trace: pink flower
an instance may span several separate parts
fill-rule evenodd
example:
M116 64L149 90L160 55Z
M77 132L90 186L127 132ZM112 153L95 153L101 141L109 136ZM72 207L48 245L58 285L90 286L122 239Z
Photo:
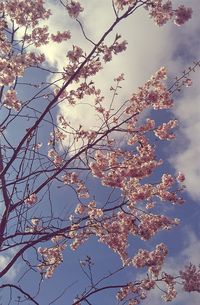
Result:
M181 183L185 181L185 177L184 174L183 174L179 172L177 177L176 180Z
M31 41L33 41L33 43L34 43L36 47L38 47L42 45L48 44L49 40L48 39L49 35L48 31L48 27L46 26L42 27L44 28L38 27L34 28L31 35Z
M126 50L128 42L125 40L120 43L116 42L113 46L112 48L115 54L117 54L121 52Z
M183 24L187 21L192 17L192 9L190 8L186 8L186 7L182 5L180 6L179 6L177 10L175 12L175 18L174 23L179 26Z
M51 34L51 38L54 42L61 43L63 41L69 40L71 37L70 31L66 31L62 32L58 31L57 34L53 35L55 34Z
M135 5L133 4L137 1L135 0L114 0L114 3L118 9L123 10L125 6L131 5Z
M185 83L186 87L188 87L192 86L192 80L189 78L187 78L184 83Z
M177 126L178 122L177 120L170 120L169 122L165 123L164 123L158 127L156 129L154 132L155 136L162 140L168 140L175 139L175 134L171 133L173 132L168 132L171 131L169 130L175 128Z
M28 25L30 26L34 26L38 24L39 20L44 19L48 19L51 14L50 10L46 10L44 7L44 1L38 0L30 0L26 1L18 0L10 0L5 2L5 9L6 13L10 16L11 20L13 20L19 25L24 26Z
M15 111L19 111L21 108L21 104L17 99L16 95L16 91L14 90L8 90L5 94L3 98L3 104L6 108L10 109L14 109Z
M197 268L195 265L191 264L188 266L186 266L184 271L180 271L180 275L183 281L184 286L184 290L188 292L190 292L195 291L200 292L200 265L198 269Z
M151 4L147 4L147 9L149 10L149 14L154 20L157 25L161 26L163 25L172 18L173 14L171 1L168 1L165 3L163 5L161 0L155 0L152 2L149 3Z
M27 199L26 198L24 202L29 205L33 205L34 204L37 202L37 195L34 193L33 193L30 195L29 196Z
M69 16L73 18L77 18L79 16L80 12L82 12L84 9L83 8L78 1L70 0L72 1L68 4L66 6Z
M83 50L79 47L77 46L73 46L73 50L68 51L67 56L71 62L76 63L82 55L83 54Z
M78 214L82 215L86 210L86 207L84 205L80 204L78 204L75 209L75 213Z

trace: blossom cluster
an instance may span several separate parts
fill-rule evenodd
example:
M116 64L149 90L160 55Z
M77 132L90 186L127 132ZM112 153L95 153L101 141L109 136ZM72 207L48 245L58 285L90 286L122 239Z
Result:
M70 237L74 239L70 247L74 250L78 248L81 244L91 236L94 235L98 237L98 241L107 245L111 249L119 255L124 265L127 264L128 255L127 253L128 241L128 237L131 230L134 231L134 221L135 217L122 212L118 212L116 216L110 217L105 217L102 208L96 208L96 202L90 202L87 206L77 205L76 209L76 213L82 217L84 213L90 217L86 222L86 227L82 229L76 226L74 231L70 233Z
M168 252L167 249L166 244L165 246L162 242L161 244L157 245L155 250L149 252L149 251L142 249L140 249L136 255L133 258L131 262L135 267L140 268L144 267L148 267L148 272L156 277L158 276L162 266L164 262L164 260Z
M173 100L163 81L166 80L167 76L166 75L166 71L165 67L161 67L151 78L151 79L146 82L142 87L139 87L138 93L134 93L131 98L130 101L130 105L127 106L126 113L130 115L130 114L135 115L141 112L145 109L149 107L151 107L156 110L161 109L167 109L171 108L173 104ZM133 127L134 129L136 122L133 121L134 124Z
M92 235L90 230L89 227L86 226L84 229L80 230L79 229L79 225L77 224L73 224L69 233L69 237L73 240L72 241L70 245L70 248L74 251L87 240Z
M89 218L87 221L87 229L82 229L78 228L78 231L73 233L74 240L71 247L76 248L82 244L82 239L86 240L92 235L97 236L99 241L105 244L115 252L119 255L124 265L128 264L129 260L127 251L128 247L128 239L130 235L138 236L140 238L144 240L150 239L156 234L158 230L167 230L171 228L179 223L179 219L171 219L163 215L148 214L142 211L130 208L126 212L120 211L110 217L100 208L96 208L96 203L93 201L88 203L88 205L79 204L76 206L75 213L81 217L86 217L88 214Z
M192 17L192 10L191 8L187 8L183 5L180 5L175 11L175 16L174 23L179 26L181 26L182 25Z
M53 162L56 168L57 166L58 168L62 166L63 162L63 161L62 157L54 150L52 149L48 151L48 157L53 158Z
M132 5L136 4L137 0L114 0L114 3L119 10L123 10L125 8L123 7L130 6L134 6Z
M34 28L31 33L32 34L26 34L23 38L26 43L33 43L36 47L40 47L42 45L48 44L49 42L49 34L47 25L42 27L34 27Z
M192 9L190 8L185 7L184 5L180 5L177 9L173 9L172 5L172 1L168 0L167 1L159 0L155 0L153 1L147 1L145 7L149 12L150 17L153 18L154 22L158 25L161 26L168 22L170 20L174 20L174 23L179 26L182 25L190 19L192 15ZM114 3L116 5L117 9L121 10L125 9L126 6L134 8L137 3L138 2L135 0L115 0Z
M95 151L95 163L94 161L90 163L90 168L93 175L94 176L101 179L102 185L120 188L123 193L130 202L133 207L137 204L138 201L145 201L149 202L152 198L156 196L163 200L167 200L174 203L182 203L182 199L177 196L176 192L169 190L174 184L175 186L176 181L181 182L183 181L183 177L177 178L173 177L170 175L164 174L161 179L161 182L153 185L141 182L141 179L149 176L155 168L162 164L162 160L156 160L155 155L155 149L148 143L146 139L140 137L139 140L142 145L138 146L136 154L119 150L114 152L104 153L100 151Z
M53 247L47 248L43 248L39 247L38 249L38 253L42 255L43 259L44 259L43 262L38 265L38 267L45 276L47 278L53 277L52 276L57 266L63 261L63 257L62 253L66 247L66 244L61 244Z
M170 140L175 137L171 130L176 127L178 121L172 120L156 127L156 120L148 118L142 125L140 114L145 110L152 109L156 110L167 109L173 106L173 100L171 94L164 83L166 79L166 69L163 67L132 95L128 101L113 116L112 101L110 108L106 108L101 91L96 88L91 77L97 74L103 67L104 63L111 61L113 56L125 51L127 47L127 40L120 41L121 36L117 34L113 44L107 46L100 40L99 44L94 44L94 49L88 57L82 48L75 45L65 53L67 62L61 74L63 84L71 78L70 86L60 94L62 85L55 81L54 102L62 99L73 105L87 96L93 96L95 113L102 119L101 129L95 130L85 130L81 124L77 129L69 124L62 115L58 118L59 123L64 130L54 128L49 143L52 147L47 154L50 159L48 164L52 162L55 173L63 171L61 178L64 184L74 189L78 198L84 198L84 205L80 200L73 213L67 220L72 224L69 230L64 236L56 234L50 239L54 246L47 248L38 247L38 252L42 257L42 262L38 267L47 278L52 276L56 268L63 260L63 252L66 247L65 238L71 239L71 249L75 250L91 236L96 236L99 242L103 243L119 255L124 266L140 268L148 268L148 278L141 280L138 284L130 283L121 289L117 295L119 301L124 301L131 293L135 296L129 301L129 305L135 305L147 297L147 292L155 287L160 274L168 289L163 297L166 301L170 301L176 296L175 283L174 277L160 272L167 253L167 247L163 244L157 245L155 250L151 251L140 249L138 253L130 258L128 254L128 240L131 235L146 241L152 238L158 231L170 229L179 223L178 219L171 219L167 216L150 213L146 210L153 207L161 200L173 203L183 203L182 199L178 197L175 186L185 180L184 175L180 173L174 177L168 174L163 174L161 180L152 184L144 182L163 161L156 158L155 144L150 144L149 135L154 134L160 140L166 139ZM45 8L43 0L11 0L0 3L1 18L0 23L0 86L16 86L18 77L22 77L27 68L40 66L45 60L45 55L27 51L30 44L37 48L52 41L58 43L71 39L70 31L59 32L50 35L48 26L38 27L39 21L48 19L51 12ZM122 0L113 0L116 16L125 8L129 9L140 2L145 5L151 18L160 26L173 19L177 25L181 25L191 18L192 10L181 5L174 11L171 1L156 0L152 1ZM115 206L109 206L109 200L104 207L99 207L94 200L86 203L89 194L85 182L81 180L78 172L69 172L65 165L70 163L70 168L78 166L76 162L79 157L80 164L85 166L85 170L101 181L102 185L119 191L122 196L118 199ZM191 265L179 274L186 291L200 291L200 272L195 266ZM74 143L80 140L84 143L81 150L69 162L64 160L67 154L58 154L56 147L65 140L67 134L72 134ZM8 35L6 18L16 24L27 28L26 34L22 38L21 42L17 41L13 32L13 51ZM14 89L7 90L3 98L3 105L9 109L20 110L21 104ZM70 17L78 18L83 9L80 3L74 0L69 0L65 6ZM116 148L115 141L109 136L116 131L122 133L129 147ZM35 217L30 220L31 226L26 232L38 234L46 233L40 225L40 219ZM24 202L31 207L38 201L36 193L30 193ZM120 88L119 83L124 78L122 73L116 80L116 88ZM30 152L36 151L41 147L40 143L33 145ZM184 78L184 84L189 87L192 81L188 78ZM115 97L118 91L112 88ZM20 53L17 47L23 45Z
M60 142L60 143L65 140L66 136L66 134L62 131L58 129L55 129L54 131L50 133L51 138L48 143L48 145L54 144L56 142Z
M195 265L191 264L187 266L186 265L185 270L181 271L180 272L180 276L183 281L184 286L184 290L188 292L197 291L195 292L200 292L200 264L198 268Z
M173 300L176 296L177 294L177 290L176 292L175 286L176 282L174 277L171 275L164 272L163 271L162 278L162 279L167 288L162 296L162 299L167 302L169 302Z
M79 61L79 60L83 55L83 50L79 47L74 45L72 50L68 51L67 56L69 60L73 63L75 63Z
M51 34L51 37L52 41L59 43L61 43L63 41L69 40L71 37L70 31L66 31L62 32L58 31L57 32L56 34Z
M89 196L88 190L83 181L79 179L77 173L73 172L70 172L66 173L61 177L65 185L74 185L76 190L76 192L79 198L88 198Z
M172 2L168 0L169 1L164 2L164 5L162 0L157 0L152 3L151 5L151 2L148 6L148 3L146 7L149 11L149 14L153 19L157 25L161 26L165 24L168 20L174 19L174 23L179 26L182 25L190 19L192 15L192 10L191 8L187 8L183 5L179 6L175 11L172 7Z
M38 218L32 218L31 221L31 226L26 227L26 232L38 232L43 230L43 228L40 224L40 219Z
M11 44L9 40L8 39L8 38L5 33L4 30L6 28L6 24L5 21L0 20L0 54L2 58L7 55L8 55L11 49Z
M143 239L148 239L152 237L159 230L163 230L168 229L175 225L179 223L179 219L170 219L163 215L158 215L142 213L136 213L134 209L134 204L132 209L130 205L131 215L127 215L121 212L117 213L113 220L107 220L105 217L101 222L101 227L95 221L94 223L94 218L102 217L103 213L101 209L97 209L92 204L92 210L90 206L92 203L88 205L89 209L85 206L79 204L76 208L75 212L80 215L88 213L88 214L93 221L90 224L92 228L95 223L95 235L99 236L99 241L106 243L110 247L121 256L124 263L127 258L126 251L127 243L127 239L129 234L137 235ZM140 222L137 225L136 219Z
M19 111L21 108L21 102L17 99L16 92L15 90L9 90L4 94L3 99L3 104L6 108L16 110L14 111Z
M26 68L31 66L40 64L44 62L45 58L43 54L38 55L32 52L28 53L28 52L25 54L21 54L13 55L9 60L9 61L3 58L0 58L0 86L8 86L14 83L16 77L22 77Z
M37 201L37 195L34 193L32 193L32 195L31 193L27 199L26 198L24 202L29 205L32 205L36 203Z
M94 201L90 202L89 202L87 206L85 206L82 204L78 204L75 209L75 213L81 215L86 214L88 215L90 219L97 219L102 217L103 215L103 210L99 208L96 207L96 202Z
M108 62L112 60L112 55L114 54L116 55L126 50L128 42L125 40L121 42L116 41L122 36L117 36L117 38L113 44L109 47L105 45L102 44L100 47L100 51L103 52L103 60L106 62Z
M70 17L75 18L77 18L82 11L84 10L83 8L78 1L71 0L66 6L66 8Z
M155 288L155 286L159 284L160 278L157 282L157 278L153 279L148 275L148 278L144 279L139 282L134 283L134 282L129 283L124 287L123 287L118 291L117 296L117 300L122 301L129 300L128 305L136 305L140 304L142 300L144 300L147 296L148 291ZM165 284L167 288L167 290L163 290L164 294L162 295L162 299L167 302L171 301L176 297L177 293L176 289L175 288L176 282L174 277L164 272L162 274L162 280L163 284Z
M80 82L76 88L76 90L64 90L60 96L59 95L59 99L67 101L70 105L73 105L77 103L75 102L82 100L84 97L93 95L95 100L95 105L97 105L103 97L100 97L101 91L94 86L93 83L93 82L88 83L84 82ZM58 118L59 126L65 130L69 127L70 124L67 122L63 115L59 115ZM59 91L60 90L56 88L54 91L54 94L57 95L57 94ZM76 131L79 132L83 130L83 128L80 128ZM97 107L94 108L97 109Z
M118 39L122 36L118 35L117 35L115 40L113 44L109 47L103 43L102 43L96 51L93 57L87 61L87 62L81 70L75 75L74 79L76 82L80 81L80 78L86 79L90 76L96 75L103 67L101 62L100 57L101 56L105 63L111 60L113 54L116 55L126 50L127 46L127 42L126 40L119 42L118 43ZM66 80L70 78L75 72L79 66L83 61L86 57L86 55L83 51L79 46L74 45L72 50L69 50L67 54L67 58L69 59L69 63L64 69L64 73L63 75Z
M26 25L32 26L36 26L38 23L40 19L48 19L51 14L50 10L46 10L44 6L44 1L42 0L25 0L27 1L21 0L11 0L5 2L1 4L2 8L0 9L5 10L6 14L8 14L12 20L15 20L18 25L23 26L28 26Z
M171 228L175 225L178 225L180 221L178 220L180 219L170 219L167 217L163 215L158 215L142 213L142 214L140 217L140 222L138 228L138 235L140 235L142 240L147 240L154 236L159 230L167 230Z
M155 287L155 281L150 279L145 279L138 283L129 283L124 287L123 287L119 290L117 294L117 298L119 301L123 301L127 298L129 300L128 305L136 305L140 304L140 301L144 300L147 296L147 292Z
M178 120L170 120L169 122L165 123L164 123L158 127L156 128L154 132L157 137L162 140L170 140L175 138L175 134L171 133L169 133L169 130L174 128L176 127L178 122L176 121Z

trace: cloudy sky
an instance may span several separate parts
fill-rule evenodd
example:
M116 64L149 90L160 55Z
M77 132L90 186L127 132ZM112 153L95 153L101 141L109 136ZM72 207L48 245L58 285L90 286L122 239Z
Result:
M120 96L117 101L118 106L125 97L129 96L157 70L162 66L166 66L169 74L169 82L172 83L175 76L181 76L183 71L200 59L200 11L199 0L178 1L174 0L173 5L184 4L193 8L193 19L180 28L171 23L159 28L149 19L146 11L142 9L118 26L111 35L110 40L118 33L128 41L128 48L126 52L115 57L96 78L97 83L107 97L109 104L109 90L114 78L121 73L125 73L125 81ZM185 211L181 214L183 223L174 240L169 238L168 244L172 247L171 255L166 263L166 270L179 270L184 262L192 261L198 264L198 259L200 248L200 241L198 220L200 216L199 212L200 178L200 160L199 156L200 150L200 88L199 84L200 72L198 68L190 76L193 82L193 86L189 88L183 88L182 92L176 96L173 114L180 121L177 133L177 141L165 147L165 157L176 171L180 170L185 173L187 190L185 196L188 205ZM88 37L96 42L114 18L110 0L94 1L83 0L84 12L80 17ZM72 29L72 43L88 51L92 47L85 40L76 21L67 19L64 11L57 5L57 1L49 1L50 7L55 14L49 19L49 26L52 31L57 30ZM86 105L76 106L70 110L68 105L60 104L60 111L73 123L81 124L88 128L95 124L95 117L91 109ZM61 70L66 60L66 49L69 45L53 45L42 48L51 64ZM178 305L199 304L197 294L190 295L182 294L173 304ZM161 304L158 291L154 292L145 304ZM182 236L179 250L173 243ZM87 120L82 114L88 113ZM177 264L177 254L179 259Z
M114 57L113 61L107 64L104 70L100 72L96 78L97 83L109 100L109 89L113 82L114 77L118 76L121 72L125 73L125 79L121 93L121 101L124 96L128 97L158 69L162 66L166 66L171 82L173 81L172 77L180 76L183 71L193 64L193 61L199 61L200 40L199 35L200 28L199 19L200 9L197 0L180 1L174 0L174 7L179 4L182 3L193 8L193 18L182 27L178 27L171 23L159 28L153 22L148 16L147 12L143 8L136 13L117 27L108 39L112 40L116 33L120 33L124 39L128 40L128 48L126 52ZM176 98L174 113L180 122L180 135L178 140L179 148L174 152L170 152L170 161L177 169L181 169L187 176L187 190L194 199L198 199L200 192L198 180L200 175L199 146L200 123L199 119L200 109L199 96L200 92L198 84L200 72L197 68L195 73L190 74L193 81L193 88L185 89ZM68 49L71 43L81 46L84 50L89 51L91 46L84 38L77 23L66 18L66 12L58 5L57 1L49 1L50 7L54 13L50 18L48 24L50 31L70 29L72 33L72 40L68 43L47 45L42 47L50 64L61 70L66 62L66 49ZM81 16L81 20L88 37L94 41L98 41L104 31L113 20L113 12L108 0L94 1L85 1L81 1L85 9ZM65 113L71 122L82 122L84 126L89 127L93 126L95 122L95 117L88 106L84 105L73 107L71 111L62 103L60 111ZM83 119L83 112L88 111L92 114L88 117L87 122ZM120 104L120 98L116 102Z
M96 78L97 85L101 88L109 103L110 95L109 88L113 83L113 79L121 73L125 73L125 79L121 93L116 102L118 106L126 98L136 91L138 86L143 84L157 70L162 66L166 66L169 74L169 82L172 83L175 76L181 76L182 72L196 61L200 60L200 11L199 0L173 0L174 6L181 4L192 7L194 12L192 19L182 27L170 23L160 28L154 24L143 8L117 27L110 37L110 42L117 32L128 42L128 48L126 52L119 55L106 65L104 70L100 72ZM168 169L185 173L187 190L185 193L186 205L184 212L178 212L183 224L174 237L166 236L166 241L171 249L171 253L166 263L166 270L179 270L184 262L192 261L197 264L200 250L199 220L200 172L200 89L199 83L200 73L198 69L190 75L194 85L189 88L183 88L180 94L176 94L175 106L172 114L179 119L179 128L177 132L177 140L172 144L166 146L164 156L168 161ZM50 32L55 32L70 29L72 33L72 39L69 43L48 45L41 48L51 66L61 71L66 62L66 54L72 43L80 46L88 52L92 47L84 38L76 21L67 18L66 13L56 0L49 0L48 4L53 13L48 22ZM87 34L93 41L97 41L112 22L114 17L110 0L81 0L85 9L81 16L82 23ZM76 283L79 267L76 260L89 253L94 245L92 242L91 246L87 245L75 255L67 254L62 268L70 275L70 281L66 279L65 275L58 272L50 282L52 288L56 286L62 290L58 283L62 278L63 282L61 286L65 287L69 284L75 282L69 297L73 296L77 288ZM71 107L65 104L60 104L60 111L73 124L82 124L89 129L97 123L93 112L87 104ZM189 295L182 294L171 304L178 305L199 304L199 297L195 294ZM152 304L157 305L161 304L158 291L154 292L145 304ZM109 251L105 249L101 252L105 255L107 261L112 262L113 268L118 261L112 261L112 257ZM46 301L47 293L50 300L54 294L46 288L40 299ZM55 305L68 304L66 300L61 298ZM0 256L0 265L4 265L6 258ZM102 304L103 297L95 300L97 305ZM9 276L14 278L17 270L12 270ZM105 263L105 259L97 257L97 262ZM109 305L115 304L106 294ZM178 250L175 244L178 238L180 246ZM101 251L100 246L95 244L97 251ZM82 114L88 113L87 120ZM73 261L76 267L72 270ZM152 242L160 241L156 239Z

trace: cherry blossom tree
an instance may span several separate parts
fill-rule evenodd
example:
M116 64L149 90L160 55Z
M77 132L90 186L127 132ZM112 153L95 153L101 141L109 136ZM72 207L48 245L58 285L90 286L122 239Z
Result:
M1 211L0 236L0 249L4 264L0 271L1 283L1 291L8 291L9 304L14 301L14 295L18 297L18 304L40 304L38 292L26 290L23 285L23 279L31 279L33 273L38 275L38 291L42 290L42 283L49 280L62 266L64 254L68 251L74 251L93 238L116 253L121 260L121 267L98 280L94 280L92 272L93 261L89 256L81 261L80 266L90 282L84 291L77 291L72 304L91 304L90 296L103 294L106 290L113 291L113 298L120 304L137 305L149 296L150 290L162 288L164 301L172 301L177 295L176 285L181 285L183 290L190 292L200 292L200 269L192 264L183 268L178 274L169 274L162 268L168 252L166 244L160 243L150 251L143 248L135 252L129 250L129 240L140 239L147 242L160 231L171 229L179 224L179 219L169 217L159 212L158 205L165 204L182 205L184 201L181 195L185 178L182 173L175 174L163 173L155 180L154 173L164 165L157 151L157 147L161 141L175 139L173 130L179 122L171 118L161 124L151 117L152 112L167 111L173 107L173 94L185 86L191 86L190 72L199 66L198 62L170 85L166 84L167 74L166 69L162 67L133 93L130 87L129 98L116 106L115 101L125 80L123 74L119 75L113 80L106 80L110 85L110 98L105 98L95 82L95 77L113 57L126 50L128 43L117 33L112 43L107 44L107 39L117 26L127 18L131 18L136 11L144 9L157 27L171 21L179 27L192 17L192 9L181 5L177 9L172 6L173 1L149 0L108 0L108 5L112 5L114 18L112 23L97 42L89 38L81 21L81 16L84 12L84 1L80 2L72 0L56 2L66 11L66 17L77 23L91 50L86 52L78 45L70 44L71 34L70 29L50 33L46 22L54 12L48 8L48 1L40 0L3 0L0 4L0 96L1 100L0 145ZM95 114L96 124L94 128L86 129L82 125L74 126L63 112L58 114L58 106L62 103L75 106L88 100ZM60 44L67 41L69 46L66 50L66 60L61 71L49 65L39 47L55 43ZM118 284L113 284L113 277L123 270L141 269L145 271L145 275L128 283L122 280ZM7 275L18 266L20 277L17 282L9 281ZM94 183L105 196L102 201L95 192ZM63 194L64 204L59 204L53 195ZM110 99L109 106L104 99Z

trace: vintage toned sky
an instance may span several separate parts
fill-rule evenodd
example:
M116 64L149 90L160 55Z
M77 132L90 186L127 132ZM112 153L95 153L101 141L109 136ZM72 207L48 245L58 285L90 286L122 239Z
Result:
M178 27L171 23L159 28L149 19L146 11L142 9L121 24L111 35L111 40L118 31L128 42L128 48L126 52L119 55L101 71L95 79L109 100L109 89L113 82L113 79L121 73L126 73L121 94L116 102L117 106L128 97L156 71L162 66L167 66L170 83L173 77L178 76L194 62L200 60L200 9L199 0L174 0L174 5L181 3L193 7L193 18L182 27ZM200 207L199 203L200 189L200 90L199 82L200 69L190 75L194 83L192 87L183 89L181 93L176 95L176 100L173 114L180 122L177 132L177 139L174 143L165 145L162 150L162 157L168 161L166 167L166 171L181 171L185 173L187 189L185 193L186 205L175 211L170 208L167 212L171 215L179 217L183 220L180 228L170 233L166 232L153 239L153 245L164 239L170 249L170 254L166 264L166 270L180 270L183 263L192 260L193 263L199 264L200 242ZM91 244L87 244L75 253L66 252L64 262L58 269L52 279L47 280L49 284L43 283L44 291L41 297L41 304L48 304L47 299L52 300L55 288L62 292L65 287L74 284L60 300L52 304L59 305L70 304L71 298L84 287L83 275L80 271L78 261L86 255L94 256L96 263L96 271L100 276L102 266L108 264L111 269L120 265L120 259L105 247L92 240ZM41 50L45 53L50 65L62 69L66 60L66 50L71 43L82 46L86 51L92 47L84 38L77 23L66 17L66 13L58 4L57 0L47 0L53 14L47 22L51 32L68 29L72 30L72 40L68 43L43 46ZM81 17L86 33L92 40L97 41L101 35L114 18L110 0L81 0L85 9ZM59 111L75 124L82 124L88 128L96 125L96 119L90 107L85 104L70 108L61 103ZM199 296L195 293L190 295L182 294L171 304L175 305L199 305ZM96 304L115 305L108 292L103 298L102 296L95 298ZM163 304L159 297L160 293L156 291L144 304L151 304L158 305ZM136 274L127 273L122 275L131 280L136 277ZM14 280L17 270L12 270L9 276ZM5 263L5 257L0 257L0 266ZM29 289L35 283L27 283ZM84 119L87 112L87 120Z
M98 74L97 81L104 92L108 94L114 78L122 72L126 73L122 91L125 97L129 96L155 72L160 66L167 66L170 82L174 76L180 76L182 71L189 67L193 62L199 60L200 39L199 36L200 27L199 20L200 9L198 0L174 0L174 6L182 3L193 8L193 18L182 27L178 27L171 23L169 23L162 27L156 26L143 8L117 27L110 37L111 41L117 31L120 35L129 42L127 51L115 57L111 63L107 64L104 70ZM200 192L198 180L200 173L200 160L198 163L200 124L199 117L200 109L199 98L200 90L198 84L199 72L197 68L196 73L192 74L193 86L191 89L185 90L176 98L176 103L174 111L176 117L180 118L180 129L179 146L176 152L170 152L170 162L177 168L181 168L187 175L187 190L194 199L198 199ZM41 48L45 53L50 64L62 68L66 60L66 49L71 43L82 46L84 50L90 50L91 46L84 38L77 23L66 18L66 12L53 0L48 0L53 13L49 20L48 24L51 31L68 29L72 30L72 40L68 43L47 45ZM96 42L103 32L113 20L113 12L108 0L94 1L85 1L82 1L85 10L82 14L82 19L87 35ZM64 105L62 105L60 110L66 112L71 121L77 122L81 122L83 117L83 112L87 111L86 106L78 107L72 111L63 109ZM95 124L95 117L91 115L82 123L90 127ZM117 101L120 103L122 99Z
M146 11L142 9L119 26L113 33L110 39L114 37L117 31L129 42L127 51L117 56L111 63L107 64L104 70L98 74L97 82L109 100L109 91L113 78L124 72L126 77L119 99L115 102L119 105L121 101L128 97L158 69L162 66L166 66L169 74L169 81L172 82L172 77L178 76L195 61L200 60L200 11L199 0L182 0L173 2L175 6L181 3L193 7L193 19L180 28L171 23L159 28L149 19ZM180 170L185 173L187 190L185 194L186 204L182 211L169 212L183 219L180 228L168 235L161 234L160 238L154 240L153 244L165 238L168 245L171 250L170 256L166 263L167 270L179 270L184 262L191 260L198 264L200 247L199 222L200 216L199 207L200 185L200 160L199 156L200 150L200 89L199 85L200 69L190 75L194 85L190 88L185 88L181 93L177 95L173 114L180 122L176 141L172 144L167 144L163 151L163 158L168 159L167 170ZM87 35L96 42L113 19L112 2L107 0L95 1L82 0L85 10L81 18ZM72 29L72 41L75 45L79 45L89 51L91 47L85 40L76 22L66 18L65 13L56 3L57 1L51 0L49 3L54 13L49 22L49 26L52 31L56 29L62 30L68 28ZM94 126L96 119L88 105L77 106L69 111L69 107L62 104L59 109L72 122L89 127ZM112 256L107 249L101 247L95 243L84 247L73 257L80 258L82 254L88 254L91 250L100 266L108 261L114 266L118 264L118 258ZM62 68L66 58L66 44L43 47L50 64ZM171 304L178 305L199 304L199 296L195 293L189 296L184 293ZM73 273L74 281L79 273L69 267L72 257L66 254L66 262L62 268L66 268L66 275ZM144 304L152 304L157 305L162 303L159 297L160 293L156 291ZM113 304L107 293L105 304ZM136 274L126 274L127 278L134 279ZM105 255L106 259L100 258L95 251ZM104 299L100 296L96 304L101 304ZM84 113L88 113L86 121ZM52 281L57 282L55 277ZM61 300L59 304L63 304Z

